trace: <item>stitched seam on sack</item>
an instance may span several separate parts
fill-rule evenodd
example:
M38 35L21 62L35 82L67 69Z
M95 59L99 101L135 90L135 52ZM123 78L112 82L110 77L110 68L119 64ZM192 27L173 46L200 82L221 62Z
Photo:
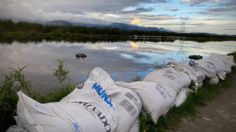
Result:
M36 124L32 117L31 116L29 111L28 108L26 108L25 103L21 100L21 102L23 105L23 107L27 109L24 109L24 114L25 116L29 123L30 122L32 124ZM35 126L35 128L36 128L38 132L44 132L43 128L40 126ZM25 124L24 128L26 126Z

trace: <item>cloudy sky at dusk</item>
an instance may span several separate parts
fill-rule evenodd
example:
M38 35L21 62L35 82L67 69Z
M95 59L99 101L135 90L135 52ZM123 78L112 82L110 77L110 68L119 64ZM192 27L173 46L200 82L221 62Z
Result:
M44 22L54 20L65 20L71 22L85 23L108 24L114 22L133 24L141 26L160 27L176 31L180 29L181 18L187 18L186 23L186 32L206 32L224 34L236 34L236 0L0 0L0 19L12 19L18 21Z

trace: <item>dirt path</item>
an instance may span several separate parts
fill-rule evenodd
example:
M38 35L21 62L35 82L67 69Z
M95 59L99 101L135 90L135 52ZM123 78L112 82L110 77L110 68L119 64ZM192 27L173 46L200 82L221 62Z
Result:
M202 107L198 108L199 113L199 118L194 119L183 119L182 123L180 125L181 127L177 130L175 131L180 132L236 132L236 76L234 76L232 88L227 89L221 93L218 98L214 100L209 102L207 106Z

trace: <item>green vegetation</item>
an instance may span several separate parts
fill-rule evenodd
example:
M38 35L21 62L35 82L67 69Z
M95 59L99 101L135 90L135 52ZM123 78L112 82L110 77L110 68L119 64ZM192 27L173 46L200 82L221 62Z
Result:
M141 76L137 75L131 80L134 81L141 81Z
M11 69L11 72L7 75L5 75L5 80L1 82L0 87L0 131L4 131L10 126L16 123L13 117L16 115L16 107L18 99L17 92L21 90L22 91L29 96L39 102L44 103L51 102L55 102L60 100L71 92L75 87L76 86L70 83L71 82L64 83L64 82L68 77L69 71L65 68L63 60L60 60L57 69L55 69L55 75L61 83L61 86L56 90L45 95L42 95L36 91L34 91L31 85L30 81L28 81L23 73L24 67L23 68Z
M82 41L86 42L87 41L121 41L134 40L163 41L169 41L173 42L177 39L191 40L203 42L206 41L219 41L232 40L236 40L236 36L230 36L203 34L204 33L189 34L170 32L148 31L140 31L136 30L132 31L122 30L114 28L99 28L93 27L71 26L52 26L33 23L21 22L15 23L9 20L8 21L4 20L0 20L0 42L6 42L10 43L15 40L24 42L29 41L36 41L36 42L44 40L53 41ZM143 39L142 36L163 36L157 39ZM134 36L139 36L142 38L134 38ZM167 37L171 35L173 37Z
M59 59L58 62L58 66L54 71L54 76L59 80L62 85L67 78L68 78L69 70L66 68L63 60Z
M18 98L17 97L16 92L20 90L21 90L28 94L28 95L32 95L30 82L26 80L24 75L22 72L24 68L23 66L23 68L13 69L12 70L9 75L6 75L5 78L0 87L0 114L0 131L4 131L9 125L14 124L14 120L12 116L15 115L15 111Z
M60 100L71 92L76 86L69 82L65 83L61 83L61 87L56 90L45 95L41 95L35 91L33 89L30 82L25 77L23 73L24 68L11 69L11 71L5 78L0 85L0 127L0 131L5 131L7 128L15 123L13 116L16 115L16 106L18 99L17 95L17 91L21 90L29 96L39 102L43 103L52 102L56 102ZM153 124L149 115L145 111L141 112L140 117L140 131L145 132L162 132L168 129L176 129L181 121L181 118L188 117L194 117L198 114L197 111L197 107L205 105L209 101L214 99L224 90L232 86L233 76L236 76L236 67L234 67L231 72L224 81L220 81L218 85L209 85L207 79L204 83L203 87L196 92L191 93L188 97L184 104L177 108L172 108L166 115L161 117L158 121L157 125ZM54 72L60 82L64 82L68 77L69 72L66 68L63 60L60 60L58 65ZM233 52L234 58L236 62L236 53ZM140 77L136 76L135 80L140 80Z

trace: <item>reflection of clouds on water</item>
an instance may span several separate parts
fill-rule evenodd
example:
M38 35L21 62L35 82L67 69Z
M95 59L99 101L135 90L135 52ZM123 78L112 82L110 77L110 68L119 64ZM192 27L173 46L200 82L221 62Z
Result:
M168 53L162 53L146 52L139 52L136 54L144 56L142 57L138 57L140 58L135 57L135 55L121 53L120 55L125 58L133 61L137 63L154 64L158 63L159 64L164 64L168 62L169 61L183 61L187 60L188 56L186 54L172 53L174 52Z
M159 53L174 52L178 52L180 49L180 44L178 40L177 41L171 42L122 42L118 42L110 43L100 42L96 44L90 44L80 45L85 49L92 49L96 50L100 49L114 51L135 53L133 52L155 52ZM206 56L210 53L226 54L230 52L236 51L236 43L235 41L215 42L208 42L202 43L190 41L186 41L182 44L184 53L188 55L193 54L197 54L201 55Z
M216 53L225 54L231 52L236 51L236 47L235 42L231 41L223 42L213 42L201 43L186 41L183 46L183 51L185 52L178 53L180 46L178 41L172 42L113 42L84 43L72 42L74 43L66 42L48 42L44 41L39 43L30 42L25 44L19 44L18 42L14 42L10 45L4 44L0 46L0 80L4 79L4 74L9 73L8 67L21 67L27 65L25 73L29 79L33 81L33 85L37 88L43 87L44 88L56 88L58 84L57 80L53 75L53 71L57 65L57 59L61 59L65 60L65 64L70 71L71 82L75 83L86 80L89 73L94 67L100 67L107 71L111 75L114 80L130 81L137 76L143 77L152 70L155 64L159 64L160 65L169 61L182 61L186 60L189 54L198 54L206 56L210 53ZM82 61L75 59L75 53L85 53L87 56L86 60ZM38 82L44 82L43 86Z
M131 47L131 48L138 49L139 48L139 44L136 42L129 42L129 43Z

